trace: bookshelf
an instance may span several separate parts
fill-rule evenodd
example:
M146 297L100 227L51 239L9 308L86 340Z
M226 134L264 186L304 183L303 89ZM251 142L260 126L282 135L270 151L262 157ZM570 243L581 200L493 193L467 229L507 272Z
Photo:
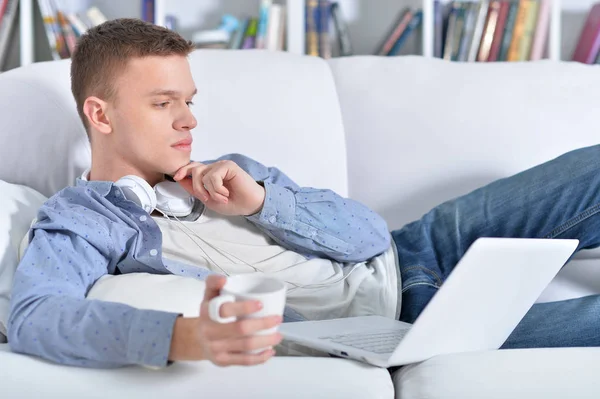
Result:
M434 52L434 0L337 0L354 20L361 20L374 9L379 14L399 11L403 6L421 7L423 11L422 38L420 52L426 57L432 57ZM155 22L160 25L165 25L166 15L173 14L180 16L192 15L196 17L217 4L221 10L243 10L256 9L261 0L214 0L199 2L195 0L155 0ZM579 31L580 27L563 26L562 16L566 8L573 7L574 2L581 12L592 4L594 0L552 0L552 6L548 52L549 59L556 61L569 58L568 49L565 50L563 33L570 33L574 29ZM288 28L286 43L290 52L303 55L305 46L305 0L274 0L287 8L286 21ZM35 61L34 4L35 0L20 0L19 30L20 40L20 65L26 65ZM66 3L71 3L70 9L84 8L95 4L108 9L107 16L112 17L130 15L132 10L138 10L140 0L130 0L118 2L103 0L65 0ZM357 24L355 37L359 43L363 39L363 50L356 54L369 54L368 49L375 36L383 35L387 27L385 23L377 24L375 20L366 18L368 23ZM369 41L358 35L370 36ZM443 5L451 0L442 0Z

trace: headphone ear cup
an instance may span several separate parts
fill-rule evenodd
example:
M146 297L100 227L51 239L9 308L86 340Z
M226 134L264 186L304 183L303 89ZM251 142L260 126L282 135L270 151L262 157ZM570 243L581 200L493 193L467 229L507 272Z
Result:
M156 201L157 203L156 195L152 187L143 179L134 175L127 175L118 180L115 184L117 187L121 188L125 197L143 208L149 214L153 212L156 207Z

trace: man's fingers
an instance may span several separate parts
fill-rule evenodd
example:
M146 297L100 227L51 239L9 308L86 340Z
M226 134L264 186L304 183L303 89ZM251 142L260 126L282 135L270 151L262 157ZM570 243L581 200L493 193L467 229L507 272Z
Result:
M209 193L213 200L221 202L227 202L228 198L223 195L217 192L216 191L210 178L206 178L206 175L202 180L201 184L205 190Z
M280 316L269 316L262 318L250 319L246 319L230 323L220 324L215 323L207 333L210 335L208 339L215 339L213 340L232 338L247 336L251 335L259 331L272 328L280 324L282 320Z
M207 302L216 297L220 294L220 290L222 289L226 282L226 278L222 276L212 275L207 277L205 290L204 297L204 301Z
M239 365L243 365L247 366L261 364L265 362L271 358L276 352L272 349L269 349L257 354L232 353L222 352L216 355L213 361L216 365L221 366Z
M204 169L203 166L206 167L208 166L198 162L192 162L182 167L178 170L177 170L173 176L173 179L177 181L181 180L185 177L190 176L192 171L193 170L197 168Z
M244 316L258 311L262 308L262 304L258 301L243 301L237 302L226 303L221 306L220 311L220 315L225 318L230 317L235 317Z
M204 179L209 179L212 186L215 192L227 197L229 196L229 190L223 185L224 177L225 176L221 176L222 171L215 171L207 174Z
M230 352L228 353L246 352L264 348L273 347L277 345L282 341L283 337L280 333L273 333L275 334L263 335L257 335L226 340L214 341L210 344L213 353Z

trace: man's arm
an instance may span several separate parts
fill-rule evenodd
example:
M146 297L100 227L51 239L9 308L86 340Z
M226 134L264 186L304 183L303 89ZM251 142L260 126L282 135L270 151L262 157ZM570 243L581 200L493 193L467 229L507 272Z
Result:
M62 364L92 367L114 367L134 364L161 367L167 364L173 327L178 314L149 310L141 310L122 304L86 299L85 295L96 280L106 273L113 252L107 231L91 229L83 236L61 228L61 221L41 220L34 228L32 240L15 273L8 324L8 341L13 351L35 355ZM82 218L78 221L83 224L90 221Z
M309 256L324 256L342 262L358 262L367 260L387 250L390 244L390 234L385 220L375 212L359 202L342 197L331 190L301 187L275 167L267 167L245 156L238 154L229 154L217 160L232 160L255 179L263 184L266 192L264 204L261 211L247 218L277 242L286 247Z

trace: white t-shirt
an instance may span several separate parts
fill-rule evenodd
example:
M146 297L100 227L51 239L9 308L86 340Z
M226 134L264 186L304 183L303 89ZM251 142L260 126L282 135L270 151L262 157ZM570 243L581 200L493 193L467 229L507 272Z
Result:
M193 265L204 267L218 273L230 275L261 272L286 282L288 288L287 305L310 320L316 320L365 315L379 315L397 319L400 311L399 279L397 255L393 241L388 250L380 255L366 262L349 264L321 258L309 259L276 243L243 216L224 216L205 208L202 215L194 222L170 220L163 217L153 217L163 234L163 257Z

